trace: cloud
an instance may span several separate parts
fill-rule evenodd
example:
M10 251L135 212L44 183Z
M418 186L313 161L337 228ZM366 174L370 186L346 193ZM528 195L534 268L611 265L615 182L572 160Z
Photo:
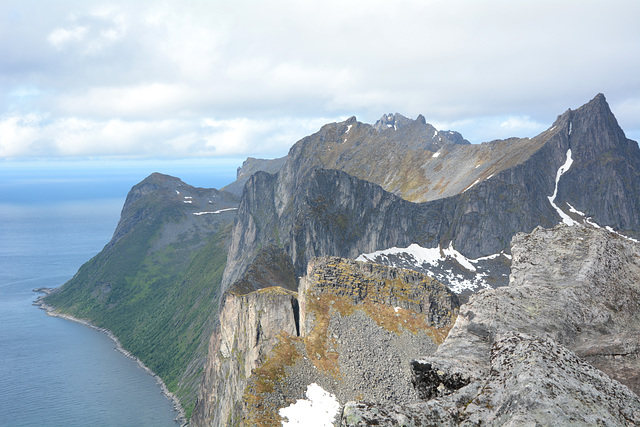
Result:
M53 120L44 116L31 115L27 116L11 116L0 119L0 158L26 157L107 156L138 158L148 157L159 158L181 158L215 156L236 157L240 156L275 157L285 155L292 143L315 131L323 124L333 120L324 117L307 120L296 118L279 118L267 120L233 119L227 120L203 119L198 123L188 120L137 120L127 121L119 119L101 120L91 120L74 117Z
M426 1L331 0L321 3L293 0L214 2L195 0L190 2L141 0L136 2L60 1L50 5L22 0L8 0L0 5L0 53L4 59L0 75L0 116L9 136L0 136L3 153L70 155L65 153L144 155L159 152L212 156L250 152L254 149L283 154L300 136L299 130L316 131L322 123L353 115L370 124L390 110L412 117L423 114L429 122L446 124L475 142L510 136L527 136L549 126L558 114L587 102L597 93L603 91L629 137L639 134L638 112L640 56L635 54L640 43L640 1L611 0L607 2L561 1ZM89 130L97 133L93 144L82 142L89 138ZM65 143L62 136L69 135L75 143ZM21 139L21 146L6 141ZM43 118L35 127L33 117ZM234 140L234 149L224 141Z

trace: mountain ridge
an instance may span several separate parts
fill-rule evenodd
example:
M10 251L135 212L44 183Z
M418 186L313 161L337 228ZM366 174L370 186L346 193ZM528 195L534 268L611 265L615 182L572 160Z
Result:
M510 238L518 232L529 232L539 225L550 227L562 220L559 212L548 199L557 190L555 201L564 214L569 212L567 201L600 224L637 236L640 228L640 182L637 178L640 167L640 150L634 141L627 140L612 114L603 95L599 95L578 109L564 112L549 129L533 139L489 142L482 147L448 144L444 148L451 151L502 152L502 156L493 156L500 165L482 172L487 177L460 188L457 194L420 203L406 201L371 182L366 183L355 176L348 177L316 165L313 155L335 145L335 133L346 132L346 123L327 125L311 137L303 139L292 147L283 167L276 175L256 174L247 182L233 230L228 262L222 286L229 287L249 265L260 244L278 244L290 255L298 276L304 271L307 262L315 256L334 255L348 257L416 243L426 248L450 245L469 258L478 258L509 251ZM575 163L558 183L557 172L565 162L572 145L575 151ZM587 159L611 158L616 161L600 162L595 172ZM403 218L396 227L397 232L389 232L386 224L398 217ZM366 233L346 235L343 230L347 224ZM364 206L368 206L366 222L362 222ZM440 162L448 156L444 151L442 158L429 158ZM413 148L404 151L415 158ZM511 147L505 154L504 145ZM608 192L612 185L617 191ZM621 207L612 212L611 206ZM371 153L377 152L375 143ZM390 158L398 158L392 151Z
M78 317L85 317L117 334L123 344L161 377L191 415L203 372L220 349L220 331L230 331L229 319L248 319L254 307L268 307L265 297L289 301L288 315L297 322L294 308L299 281L319 257L366 258L371 262L405 267L434 276L452 288L455 280L490 277L464 291L463 300L480 288L508 285L512 237L540 226L550 228L559 223L586 224L640 238L640 150L637 143L626 138L601 93L586 104L560 114L550 128L533 138L512 138L473 145L453 131L438 131L421 116L413 120L398 114L386 114L372 126L358 122L354 116L341 123L331 123L293 145L285 159L248 159L238 171L238 180L221 190L194 188L173 177L154 173L130 190L112 240L65 285L47 297L49 305ZM268 361L273 347L282 356L300 344L295 337L305 328L284 322L291 337L278 342L280 307L273 310L273 322L256 329L258 336L271 337L253 369L267 376L286 368ZM505 349L525 345L543 353L555 346L522 335L500 341ZM228 300L238 308L233 316L219 317ZM421 264L407 250L415 245L427 256ZM215 402L207 388L198 391L198 402ZM258 379L249 374L246 385L263 387ZM234 392L238 397L247 391L239 381ZM262 404L253 394L248 403ZM240 371L229 371L235 382ZM274 286L289 289L270 292ZM241 414L240 406L230 410ZM201 417L195 424L207 424Z

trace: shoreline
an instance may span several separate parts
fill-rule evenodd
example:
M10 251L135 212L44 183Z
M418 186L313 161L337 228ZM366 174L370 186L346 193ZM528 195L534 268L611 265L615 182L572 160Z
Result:
M58 311L52 306L45 303L42 299L54 289L48 288L39 288L32 291L44 294L39 296L33 301L33 305L45 311L48 316L61 318L78 323L105 334L114 342L117 351L126 357L132 360L144 371L155 379L162 392L162 394L172 402L173 408L177 415L174 419L182 427L188 426L184 410L179 400L174 394L170 392L162 379L154 372L149 368L138 358L122 346L118 338L108 329L99 327L87 320L78 318Z

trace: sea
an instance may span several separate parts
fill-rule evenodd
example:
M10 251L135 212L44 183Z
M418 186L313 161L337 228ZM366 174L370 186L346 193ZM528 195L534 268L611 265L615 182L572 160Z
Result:
M209 188L220 188L234 180L240 159L188 159L167 161L135 160L122 161L87 159L71 161L33 160L0 162L0 426L177 426L176 413L170 400L163 395L155 379L134 362L117 351L114 344L105 334L72 321L46 315L44 311L32 305L37 296L36 288L61 286L75 274L78 268L101 250L113 234L127 193L131 187L154 171L180 177L187 184Z

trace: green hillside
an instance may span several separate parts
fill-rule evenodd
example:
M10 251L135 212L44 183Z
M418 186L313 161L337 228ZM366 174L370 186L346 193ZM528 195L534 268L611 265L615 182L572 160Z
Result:
M170 391L177 395L189 417L192 410L210 336L216 319L220 280L226 264L227 251L225 245L235 212L231 211L204 216L192 214L201 208L199 200L204 201L209 209L218 209L238 204L235 196L216 191L193 188L174 178L158 175L147 179L133 189L128 198L119 224L113 239L99 254L82 266L76 275L62 287L47 297L46 302L61 311L79 318L88 319L96 325L110 330L117 336L123 346L163 379Z

